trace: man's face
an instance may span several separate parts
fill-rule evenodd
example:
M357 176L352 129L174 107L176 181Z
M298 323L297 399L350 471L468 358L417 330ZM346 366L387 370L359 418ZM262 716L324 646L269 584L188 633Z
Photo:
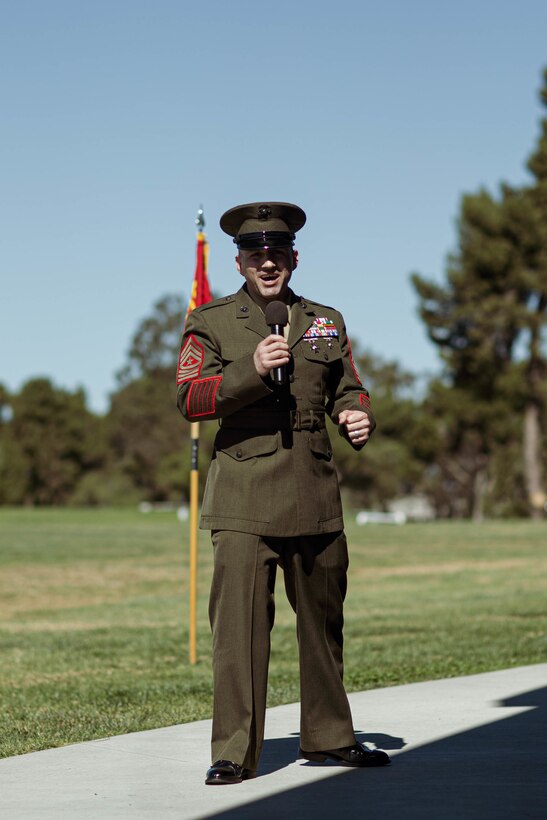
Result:
M288 293L288 286L292 273L297 264L298 255L291 246L277 248L240 250L236 260L237 269L246 280L250 295L256 301L263 304L275 300L285 301Z

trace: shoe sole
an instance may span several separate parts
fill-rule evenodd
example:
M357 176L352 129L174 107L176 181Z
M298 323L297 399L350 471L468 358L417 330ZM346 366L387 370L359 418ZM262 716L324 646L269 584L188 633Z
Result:
M209 778L205 779L205 785L229 785L241 783L245 780L252 779L256 777L256 772L252 771L244 771L244 772L241 778L235 778L233 777L227 778L221 775L217 777Z
M324 762L328 759L352 768L373 768L383 767L391 764L391 760L381 763L374 762L366 763L352 763L339 756L317 752L305 752L300 749L299 754L300 757L312 762Z

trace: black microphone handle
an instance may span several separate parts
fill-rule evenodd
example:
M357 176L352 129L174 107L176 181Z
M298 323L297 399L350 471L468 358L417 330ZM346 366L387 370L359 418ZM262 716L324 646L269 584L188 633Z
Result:
M287 370L286 366L278 366L280 367L273 368L271 372L273 381L275 385L281 385L286 384L287 380ZM275 324L270 326L271 330L271 333L275 335L284 336L284 332L283 325Z

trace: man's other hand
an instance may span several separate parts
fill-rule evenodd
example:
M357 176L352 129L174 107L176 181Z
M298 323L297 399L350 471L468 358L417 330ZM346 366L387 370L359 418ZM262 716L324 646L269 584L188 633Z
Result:
M347 434L352 443L358 445L363 444L370 438L370 430L371 424L370 420L365 412L356 410L344 410L339 414L338 421L339 426L345 425Z

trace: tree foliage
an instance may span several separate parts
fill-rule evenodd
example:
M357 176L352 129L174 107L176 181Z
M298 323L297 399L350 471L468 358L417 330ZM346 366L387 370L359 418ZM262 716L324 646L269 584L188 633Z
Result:
M547 119L540 142L528 165L536 178L535 184L518 189L503 183L496 197L484 190L463 196L458 224L458 250L449 259L443 284L415 275L411 278L420 300L420 314L431 340L438 346L445 369L445 382L432 385L428 402L430 412L441 421L444 438L437 462L451 514L462 513L480 519L490 499L490 510L496 501L496 475L493 468L499 461L499 450L509 448L515 453L515 437L521 438L520 456L514 468L513 494L516 509L527 503L531 514L539 515L543 505L542 476L545 411L547 268ZM542 97L547 102L547 71Z
M9 398L10 416L8 421L2 425L0 444L1 499L3 503L18 503L42 505L66 503L84 472L98 465L105 455L101 434L101 421L87 409L83 389L72 392L55 387L48 379L39 378L27 381L19 393Z
M171 379L176 369L179 345L184 319L184 304L182 296L177 294L166 294L155 303L151 314L141 320L130 343L127 362L117 375L119 383L123 386L143 377L155 379Z

